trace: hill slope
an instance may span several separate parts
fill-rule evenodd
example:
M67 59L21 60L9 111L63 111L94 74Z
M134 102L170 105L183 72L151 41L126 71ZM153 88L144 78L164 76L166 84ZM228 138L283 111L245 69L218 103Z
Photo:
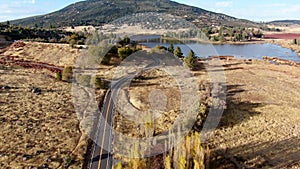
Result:
M287 25L300 24L300 20L277 20L275 21L269 22L270 24L281 25Z
M87 0L70 5L58 11L49 14L11 21L11 23L16 25L31 26L31 27L36 26L47 27L52 26L59 27L68 26L72 26L93 25L98 26L115 20L127 15L138 13L150 12L167 13L172 15L184 17L185 19L194 23L198 26L211 25L226 25L230 26L239 25L255 25L257 24L246 20L241 20L222 14L207 11L203 9L182 4L168 0L96 0Z

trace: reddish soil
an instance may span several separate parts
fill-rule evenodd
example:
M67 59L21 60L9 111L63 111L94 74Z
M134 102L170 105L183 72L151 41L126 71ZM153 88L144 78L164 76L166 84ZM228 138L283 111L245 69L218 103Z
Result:
M284 33L282 34L268 34L264 35L264 38L267 39L296 39L300 38L300 34L292 33Z
M61 67L56 66L52 64L50 64L39 62L26 61L22 59L21 60L17 60L17 57L13 56L5 56L7 57L0 58L0 64L7 65L7 64L11 64L21 66L25 68L41 69L45 69L49 70L55 73L64 71L63 70L63 68Z

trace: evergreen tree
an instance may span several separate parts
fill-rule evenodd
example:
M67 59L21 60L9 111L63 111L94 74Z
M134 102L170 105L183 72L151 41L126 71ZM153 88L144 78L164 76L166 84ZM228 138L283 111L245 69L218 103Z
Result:
M174 52L174 55L178 57L178 58L182 58L183 56L183 54L181 48L178 46L177 46Z
M168 46L168 51L172 53L174 53L174 45L172 44L170 44L169 48Z
M193 50L191 50L188 55L185 59L185 64L190 68L192 69L196 66L195 65L197 59Z

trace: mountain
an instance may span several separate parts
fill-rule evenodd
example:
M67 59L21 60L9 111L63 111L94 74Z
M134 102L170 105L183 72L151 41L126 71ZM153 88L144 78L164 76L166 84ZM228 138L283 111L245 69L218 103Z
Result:
M269 22L269 24L280 25L289 25L300 24L300 20L277 20L275 21Z
M212 25L219 26L217 25L237 26L241 25L250 26L257 25L259 24L246 20L241 20L233 17L218 13L211 12L200 8L182 4L168 0L88 0L72 4L58 11L48 14L11 21L12 24L32 27L36 26L43 27L48 27L52 26L57 27L90 25L99 26L108 23L125 16L140 13L154 12L159 13L165 13L173 15L183 17L188 21L192 22L198 26L208 26Z

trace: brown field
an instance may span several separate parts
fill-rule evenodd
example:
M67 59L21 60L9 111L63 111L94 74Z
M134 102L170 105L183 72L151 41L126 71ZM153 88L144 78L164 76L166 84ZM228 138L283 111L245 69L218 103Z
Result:
M75 63L76 59L80 54L80 50L78 49L73 49L67 44L51 44L47 43L29 42L25 42L25 45L19 45L15 46L13 45L9 47L7 51L2 54L5 56L12 56L29 61L40 62L51 64L58 66L61 66L72 65Z
M265 34L264 37L266 39L286 39L284 40L296 39L300 38L300 34L296 33L280 33L276 34Z
M209 167L222 169L229 168L299 168L300 160L300 124L299 114L300 108L298 104L300 100L300 67L284 65L275 65L265 61L259 61L245 62L242 60L225 61L225 70L227 81L227 108L224 113L221 121L213 136L207 144L210 148Z
M221 121L213 136L206 144L210 150L207 154L207 164L212 168L299 168L300 158L300 124L299 112L300 92L300 66L275 65L265 61L248 61L232 59L224 60L224 66L226 78L227 98L227 108L224 113ZM71 84L55 80L55 73L42 69L25 69L19 66L7 65L0 65L0 168L70 168L82 168L87 147L88 138L82 126L89 125L85 119L86 114L79 114L75 112L71 92ZM157 121L157 132L163 132L170 126L176 117L178 111L177 92L172 92L178 89L174 84L174 80L160 71L152 71L144 74L145 79L135 81L128 89L131 104L143 110L148 110L150 105L147 101L149 93L154 89L160 89L165 91L167 97L172 98L167 104L169 112L161 114L161 121ZM9 56L28 61L46 63L58 66L73 65L80 52L78 49L72 49L67 45L35 43L27 43L22 47L10 48L0 55L1 58ZM123 124L117 123L115 127L126 134L133 136L137 135L136 128L125 120ZM206 70L192 71L200 84L209 81ZM98 74L105 77L112 77L114 66L104 66ZM82 88L83 97L77 99L85 104L88 93ZM42 93L38 94L32 92L32 87L40 88ZM105 91L101 90L96 93L99 101ZM223 70L216 67L210 71L218 71ZM85 111L83 103L83 107L79 107L81 113ZM88 117L96 118L93 114Z
M78 49L72 49L67 45L36 43L28 43L19 46L17 42L9 48L4 53L0 54L1 59L6 61L9 58L15 61L0 65L0 165L0 169L39 168L82 168L88 145L87 126L92 124L86 124L91 121L85 119L85 117L93 117L93 115L84 114L86 107L88 94L83 87L81 93L81 98L74 98L71 92L72 84L56 80L56 74L52 72L52 68L48 70L36 65L44 63L56 67L74 64L74 60L80 55ZM78 99L83 104L78 107L79 112L75 112L73 99ZM97 91L98 101L103 95L103 90ZM33 89L40 89L40 92L35 93Z

